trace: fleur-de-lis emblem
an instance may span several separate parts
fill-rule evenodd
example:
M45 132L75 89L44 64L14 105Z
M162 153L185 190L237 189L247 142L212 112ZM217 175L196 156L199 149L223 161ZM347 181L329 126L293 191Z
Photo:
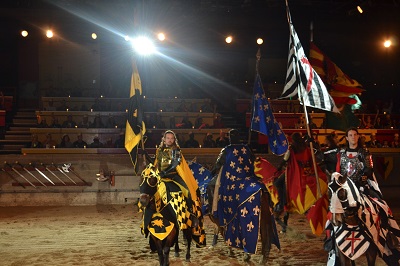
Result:
M245 216L249 213L248 212L246 208L245 206L243 209L241 209L240 213L241 211L241 217L247 217Z
M251 203L252 203L252 202L255 198L255 196L253 195L249 197L248 201Z
M247 152L246 148L244 147L243 146L241 150L243 154L246 154Z
M232 169L235 168L235 162L231 161L230 166Z
M248 232L252 232L253 228L254 230L254 226L251 221L248 225L247 223L247 230Z
M206 170L205 169L204 167L200 167L199 170L199 174L204 174L202 173Z
M243 164L243 159L244 161L243 157L239 156L238 160L240 164Z
M253 209L253 212L255 216L258 216L260 212L260 209L257 204Z
M237 156L239 152L236 148L233 150L233 154L236 156Z
M237 237L235 241L237 247L239 247L241 243L240 239Z
M250 168L246 165L244 168L245 171L248 172L249 172Z

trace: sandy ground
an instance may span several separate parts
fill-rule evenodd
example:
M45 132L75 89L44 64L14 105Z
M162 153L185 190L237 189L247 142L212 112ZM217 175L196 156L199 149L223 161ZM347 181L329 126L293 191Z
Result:
M61 207L0 207L0 265L91 265L128 265L141 266L158 265L158 259L157 254L151 253L148 244L148 240L140 233L140 225L141 215L134 205L99 205L97 206ZM288 233L280 233L281 251L273 245L268 265L326 265L327 254L323 249L323 238L312 235L305 217L294 213L290 218ZM253 255L249 263L243 262L242 252L235 250L233 257L228 256L228 250L220 238L218 245L212 249L208 248L212 240L212 231L213 225L206 216L205 223L208 246L204 248L196 248L193 244L191 253L192 258L190 263L184 261L185 246L181 243L181 256L177 258L171 256L170 265L209 265L213 266L236 265L258 265L260 254ZM397 221L400 216L400 208L394 210ZM366 265L365 258L358 260L358 265ZM378 258L377 265L384 265L382 260Z

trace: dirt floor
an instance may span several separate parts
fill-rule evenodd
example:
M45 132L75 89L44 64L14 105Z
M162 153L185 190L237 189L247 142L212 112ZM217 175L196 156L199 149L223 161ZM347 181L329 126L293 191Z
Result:
M57 207L0 207L0 265L31 265L128 265L141 266L158 265L158 255L150 252L148 241L140 232L141 215L134 205L97 205L99 206ZM281 251L274 246L267 265L326 265L327 254L323 249L323 236L319 237L312 235L304 215L293 214L290 218L288 233L280 233ZM228 256L228 249L220 238L218 245L212 249L208 248L212 241L212 224L207 216L204 223L207 235L207 248L196 248L193 244L191 253L192 258L190 263L184 261L185 246L181 243L181 253L179 259L171 256L170 265L174 266L183 265L193 266L198 265L216 266L233 265L259 265L260 254L253 255L249 263L243 262L243 253L235 249L233 257ZM398 221L400 216L400 207L393 210ZM358 260L358 265L366 265L365 258ZM376 265L385 265L379 257Z

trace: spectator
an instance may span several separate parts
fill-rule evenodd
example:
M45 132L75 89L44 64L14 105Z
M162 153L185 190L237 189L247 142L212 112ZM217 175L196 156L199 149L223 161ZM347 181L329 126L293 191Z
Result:
M389 142L386 140L384 140L382 146L382 148L389 148L390 146L389 147Z
M191 121L189 120L187 116L184 116L181 123L176 125L177 128L183 128L188 129L193 127L193 125Z
M61 142L59 146L61 148L73 148L73 143L72 143L68 134L64 134L62 138Z
M90 123L88 117L89 116L85 114L82 119L82 121L78 124L78 128L88 128L90 127Z
M105 127L101 119L100 114L97 114L94 119L92 125L91 123L91 128L103 128Z
M46 134L46 139L43 143L43 146L46 148L55 148L57 145L56 141L52 139L52 135L49 133Z
M198 141L194 139L194 135L195 136L193 132L189 132L189 139L184 143L184 147L187 148L197 148L201 147L199 146L199 142Z
M207 128L209 128L209 125L203 122L203 118L200 116L198 116L195 121L195 123L194 127L198 129Z
M295 125L296 130L297 129L301 129L305 128L306 125L304 117L300 117Z
M184 101L186 100L182 100L180 104L177 108L176 111L179 112L189 112L190 110L187 106L186 102Z
M376 139L376 134L374 133L373 132L370 136L370 141L367 142L367 147L372 148L381 148L382 146L380 142Z
M113 115L109 114L109 115L106 122L105 127L108 128L114 128L118 127L118 126Z
M47 128L49 127L47 123L45 118L42 117L40 122L37 126L37 128Z
M222 118L220 114L216 114L215 117L215 118L213 122L213 128L223 128L225 127L223 121L222 123Z
M73 147L76 148L84 148L88 147L88 145L83 139L83 137L81 133L77 135L77 139L74 143L73 141Z
M393 141L391 143L391 147L394 148L400 148L399 138L399 134L397 133L395 133L394 136Z
M203 147L206 148L214 148L216 147L216 143L213 139L213 135L211 133L207 133L207 134L203 142Z
M115 141L114 146L116 148L124 148L125 146L125 136L124 132L120 132L119 134L119 138Z
M49 128L60 128L62 127L60 123L59 124L58 119L57 117L53 115L51 118L51 120L49 124L48 125Z
M220 134L219 136L216 140L216 147L222 148L228 145L229 145L229 140L226 136L224 132L221 130L220 129Z
M67 120L63 122L62 127L63 128L75 128L76 126L76 122L73 121L72 115L68 115L67 118Z
M65 111L69 110L69 107L67 105L65 100L62 100L61 105L55 109L58 111Z
M48 106L44 109L47 111L56 111L57 109L54 105L53 99L52 101L51 99L48 103Z
M370 129L374 128L374 124L376 124L372 121L371 116L368 115L365 120L365 114L362 114L361 127L366 129ZM375 119L376 121L376 116Z
M89 148L103 148L104 146L104 144L103 143L99 141L99 137L97 136L95 136L92 143L89 146Z
M114 148L114 143L113 145L112 138L111 137L107 138L107 139L104 145L104 148Z
M374 128L377 129L383 129L384 127L381 121L381 119L382 118L378 117L377 116L376 121L374 125Z
M27 148L43 148L43 144L38 140L38 135L34 134L32 134L31 137L31 144L30 142L27 146Z

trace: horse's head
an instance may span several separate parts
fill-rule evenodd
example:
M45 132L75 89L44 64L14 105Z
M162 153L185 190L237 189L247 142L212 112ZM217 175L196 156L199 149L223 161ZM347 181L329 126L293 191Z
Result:
M148 205L152 197L153 197L157 190L157 186L160 179L158 169L151 163L146 166L146 168L142 171L141 175L142 181L141 179L140 188L140 198L139 200L142 206L145 207Z
M328 192L328 196L330 200L330 210L332 214L332 223L337 226L344 222L351 224L356 223L357 214L359 206L358 201L360 197L359 192L352 180L336 172L332 174L332 179L328 186L329 188Z

